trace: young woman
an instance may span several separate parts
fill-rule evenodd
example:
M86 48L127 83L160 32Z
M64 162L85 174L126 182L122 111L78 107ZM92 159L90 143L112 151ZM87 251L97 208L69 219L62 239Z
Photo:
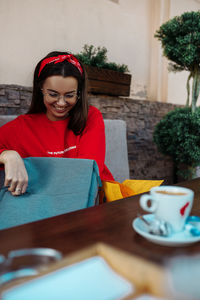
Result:
M22 158L29 157L60 157L73 158L92 159L96 161L99 168L100 176L102 180L113 180L113 176L104 164L105 156L105 132L103 119L99 110L92 106L88 107L86 91L86 77L83 65L79 62L75 56L66 52L51 52L37 64L34 74L33 93L31 105L27 114L18 117L0 128L0 163L4 164L5 172L5 186L9 186L8 190L14 195L20 195L26 192L28 181L28 176Z

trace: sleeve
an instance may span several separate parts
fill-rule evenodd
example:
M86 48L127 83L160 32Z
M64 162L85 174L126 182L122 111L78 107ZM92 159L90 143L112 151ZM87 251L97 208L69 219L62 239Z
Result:
M105 128L103 118L101 113L98 109L94 107L90 107L90 108L87 121L86 126L80 138L78 153L78 158L91 159L95 160L99 168L99 170L100 174L101 174L104 168L105 154Z
M14 120L11 121L0 127L0 155L3 151L8 150L16 150L16 146L18 143L18 134L20 126L20 124L19 117Z

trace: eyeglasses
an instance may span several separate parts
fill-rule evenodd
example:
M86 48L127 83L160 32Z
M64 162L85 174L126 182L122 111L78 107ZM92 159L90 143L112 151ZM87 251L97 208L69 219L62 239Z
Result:
M42 90L43 95L45 95L47 99L47 101L51 102L52 101L59 101L63 96L64 101L67 103L72 104L76 103L76 102L79 98L78 94L77 96L77 91L76 91L69 93L68 93L64 95L60 95L59 93L52 91L47 90L45 93L42 88L41 92Z

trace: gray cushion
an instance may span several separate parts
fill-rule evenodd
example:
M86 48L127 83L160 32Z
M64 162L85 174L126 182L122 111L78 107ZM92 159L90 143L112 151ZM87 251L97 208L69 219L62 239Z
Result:
M14 119L18 116L16 115L0 115L0 126L1 126Z
M130 178L128 158L127 141L126 122L122 120L113 120L105 119L104 121L105 125L106 143L106 157L105 162L108 168L109 168L113 175L115 180L121 182L126 179Z

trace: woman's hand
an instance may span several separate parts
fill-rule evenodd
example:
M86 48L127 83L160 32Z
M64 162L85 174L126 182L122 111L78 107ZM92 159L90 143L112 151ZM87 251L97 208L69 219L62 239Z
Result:
M15 196L25 193L28 185L28 175L23 161L21 157L18 153L18 152L11 150L6 150L1 153L0 158L0 163L4 163L5 173L5 179L4 186L9 186L8 190Z

